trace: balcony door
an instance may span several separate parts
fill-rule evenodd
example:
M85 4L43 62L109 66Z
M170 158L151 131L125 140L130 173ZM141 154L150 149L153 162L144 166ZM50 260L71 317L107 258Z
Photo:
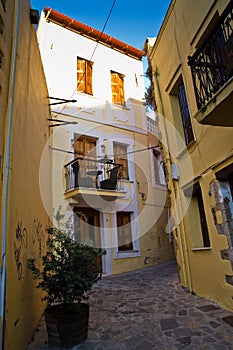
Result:
M79 163L79 177L82 178L86 178L87 176L87 172L92 170L96 170L96 139L89 137L82 136L78 136L75 141L74 144L74 148L75 158L79 158L81 159Z

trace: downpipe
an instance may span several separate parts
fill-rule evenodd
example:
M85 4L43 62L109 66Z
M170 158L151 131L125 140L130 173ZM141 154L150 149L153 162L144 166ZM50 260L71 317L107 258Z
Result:
M177 225L178 239L180 243L180 250L182 267L184 272L184 275L185 283L191 293L192 289L192 281L190 271L188 252L186 239L184 231L183 223ZM161 108L161 113L163 116L165 115L164 110L160 87L157 75L155 75L154 80L154 84L156 87ZM163 121L165 133L165 135L168 147L168 151L166 152L166 156L169 163L170 165L171 163L171 159L169 150L170 148L169 143L169 139L165 122ZM173 189L172 194L175 198L175 196L176 191L180 189L179 188L177 189L174 184L172 180L171 182L172 187ZM179 211L182 211L180 200L178 204Z

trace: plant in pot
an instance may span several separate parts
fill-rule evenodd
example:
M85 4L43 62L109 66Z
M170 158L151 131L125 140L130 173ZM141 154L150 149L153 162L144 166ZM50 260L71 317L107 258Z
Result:
M82 342L87 339L89 314L88 296L86 294L92 287L102 276L99 262L101 258L106 252L102 249L89 244L79 243L72 239L70 233L58 228L50 227L48 230L48 238L46 243L47 247L46 254L41 257L41 261L36 263L35 259L28 259L28 268L31 270L33 277L39 281L36 287L45 291L45 296L42 300L47 300L47 306L45 310L45 318L48 336L48 343L50 348L54 346L62 348L72 347Z

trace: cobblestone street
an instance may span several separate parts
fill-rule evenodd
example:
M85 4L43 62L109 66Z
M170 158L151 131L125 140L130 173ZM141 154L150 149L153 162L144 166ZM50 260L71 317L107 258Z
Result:
M94 287L90 293L90 315L88 340L72 349L89 350L150 350L155 349L162 350L185 349L208 350L212 349L221 350L233 350L233 328L223 318L227 317L232 321L233 313L223 309L217 305L185 291L179 284L176 264L172 262L164 264L114 276L104 277ZM45 325L43 321L33 343L29 346L27 350L47 350Z

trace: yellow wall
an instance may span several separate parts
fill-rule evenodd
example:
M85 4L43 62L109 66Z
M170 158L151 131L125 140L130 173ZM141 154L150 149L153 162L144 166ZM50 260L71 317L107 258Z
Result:
M14 349L25 350L39 322L44 306L40 301L42 294L36 288L30 272L26 267L27 259L33 257L38 258L45 248L46 228L49 224L48 214L44 209L40 193L39 175L40 171L40 161L49 136L48 119L50 115L47 98L48 94L37 43L35 29L30 22L29 12L30 6L29 1L19 1L19 8L19 25L15 66L14 72L13 60L9 60L9 67L3 72L5 75L2 86L4 105L8 106L1 115L1 124L5 122L5 130L0 148L4 150L3 157L5 161L6 154L7 128L9 121L9 99L12 98L12 117L8 190L6 194L7 209L6 234L6 314L5 349L16 350ZM6 10L7 36L10 43L14 27L13 8L9 8L12 2L7 2ZM47 190L49 194L51 189L50 182L51 175L50 164L47 164ZM4 181L7 174L6 164L4 162L2 168ZM10 97L10 84L15 81L14 90ZM11 56L10 45L6 49L7 57ZM3 213L4 197L1 202L1 220Z
M166 228L168 217L169 204L167 198L167 191L166 186L163 186L154 188L152 185L152 173L151 168L152 164L151 160L151 150L135 153L135 162L137 189L137 194L140 240L140 257L128 258L113 260L113 273L120 273L126 271L130 271L144 267L160 264L174 259L174 248L172 242L169 241L169 233L166 232ZM149 135L135 133L134 138L137 149L145 149L151 145L158 145L158 140L153 134L149 133ZM145 194L144 200L142 197L142 193Z
M229 2L227 1L199 1L173 0L171 4L154 46L149 53L154 74L155 97L160 115L159 123L163 124L163 117L173 125L176 132L168 134L168 142L170 154L166 151L167 159L172 153L173 159L167 160L167 167L170 171L170 165L172 161L177 164L181 175L180 182L172 181L170 172L169 188L171 192L171 199L173 206L178 193L182 196L178 207L182 209L186 208L187 200L184 196L183 192L192 181L198 179L201 187L206 217L211 243L211 249L193 249L200 247L200 241L195 232L198 228L198 224L195 218L196 211L192 202L187 214L174 231L177 249L176 254L180 272L181 283L199 295L217 302L232 311L233 307L232 295L233 286L226 282L226 275L232 276L233 272L229 261L221 259L221 250L229 248L226 236L218 233L215 227L211 210L213 206L213 195L210 195L210 183L216 179L215 173L225 167L233 161L231 156L233 147L232 128L228 128L204 125L199 124L194 117L197 111L193 85L190 68L187 63L187 57L195 52L197 45L217 10L220 14ZM192 124L194 135L194 141L185 149L179 140L178 133L184 138L177 95L177 85L182 77L185 86ZM187 161L188 157L194 169L187 169Z

